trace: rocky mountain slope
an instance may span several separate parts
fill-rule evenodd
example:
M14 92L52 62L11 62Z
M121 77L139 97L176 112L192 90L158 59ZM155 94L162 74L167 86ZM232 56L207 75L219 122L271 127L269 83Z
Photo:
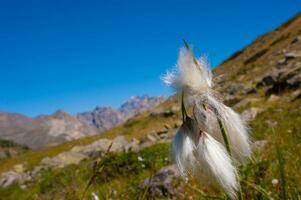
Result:
M17 114L11 113L0 113L0 138L12 141L18 144L24 145L30 148L36 149L48 146L55 145L62 143L62 142L80 138L84 136L96 134L96 130L92 128L81 122L74 117L62 111L58 111L51 115L47 115L39 116L35 118L29 118L25 116Z
M130 99L120 106L120 108L116 109L109 107L96 107L93 111L81 113L77 114L77 118L81 121L93 126L101 130L101 131L110 129L111 128L126 121L128 119L161 103L165 100L165 97L152 97L145 95L143 96L134 96L130 98Z
M73 116L61 110L59 110L51 115L41 115L35 118L31 118L15 113L0 113L0 138L12 141L18 144L26 146L33 149L39 149L48 146L52 146L87 136L94 135L109 129L123 122L137 114L154 107L166 99L163 97L155 97L144 96L140 97L132 97L117 110L107 107L96 107L95 111L82 113L75 116Z
M172 165L170 157L170 140L181 123L179 104L177 97L171 97L156 107L136 116L100 135L96 135L72 141L40 151L27 152L20 156L3 161L0 165L0 196L9 199L82 199L85 191L84 199L99 197L105 199L228 199L224 194L213 188L196 184L193 179L183 181ZM251 44L235 54L214 70L216 88L226 103L240 113L249 122L253 140L253 159L240 168L242 191L245 199L299 199L301 192L300 156L301 146L301 93L300 80L301 60L300 55L301 49L301 14L299 14L278 28L258 38ZM112 142L111 153L107 154L108 148ZM85 189L90 181L91 185L86 192Z

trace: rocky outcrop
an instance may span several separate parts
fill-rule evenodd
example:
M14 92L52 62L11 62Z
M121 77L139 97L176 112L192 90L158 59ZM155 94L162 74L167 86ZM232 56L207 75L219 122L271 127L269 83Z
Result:
M266 94L266 95L277 94L278 94L285 90L290 89L298 88L300 86L301 82L301 50L296 50L294 51L285 53L284 55L284 59L275 66L269 71L257 82L256 87L258 88L263 87L267 87Z

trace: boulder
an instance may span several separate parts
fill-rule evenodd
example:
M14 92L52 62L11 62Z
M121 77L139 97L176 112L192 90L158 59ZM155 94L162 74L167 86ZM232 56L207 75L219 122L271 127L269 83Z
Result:
M230 85L225 89L226 93L231 94L231 95L235 94L240 91L244 90L244 85L242 84L236 83L234 83Z
M280 75L281 71L277 69L274 69L272 70L265 75L261 80L257 82L256 86L257 88L265 86L269 86L275 84L277 81Z
M130 143L125 139L125 137L123 136L117 136L113 141L112 140L113 144L110 150L110 151L115 152L124 151L126 146Z
M176 187L175 184L175 180L179 177L179 173L175 165L170 165L159 170L155 175L144 180L139 186L139 188L143 190L147 188L148 188L148 195L155 197L177 196L181 195L180 194L180 188Z
M31 177L26 173L18 173L14 171L9 171L2 174L1 173L0 182L0 187L4 187L4 188L9 186L15 183L17 183L21 184L25 182L26 181L30 181L31 179Z
M278 96L273 94L268 98L268 102L271 102L280 100L280 96Z
M301 57L301 51L296 51L294 52L289 52L285 53L285 58L288 59L294 59L298 57Z
M125 151L130 151L128 150L137 151L141 148L139 148L140 141L135 138L133 138L125 147Z
M298 87L301 83L301 73L298 74L288 79L287 82L291 87Z

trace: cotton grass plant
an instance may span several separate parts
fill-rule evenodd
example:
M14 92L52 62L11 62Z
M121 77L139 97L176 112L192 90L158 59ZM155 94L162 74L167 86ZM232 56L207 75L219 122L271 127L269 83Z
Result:
M243 163L249 158L251 153L248 129L245 123L238 114L229 107L223 104L216 91L213 90L213 83L212 74L207 60L204 56L197 60L189 46L184 40L185 46L180 49L178 61L176 66L173 70L169 71L162 78L167 85L173 88L178 96L181 97L182 124L178 130L172 142L172 150L176 164L182 176L186 178L195 177L198 181L212 185L218 185L233 199L242 198L240 191L239 177L238 173L237 166ZM191 111L189 116L187 111Z

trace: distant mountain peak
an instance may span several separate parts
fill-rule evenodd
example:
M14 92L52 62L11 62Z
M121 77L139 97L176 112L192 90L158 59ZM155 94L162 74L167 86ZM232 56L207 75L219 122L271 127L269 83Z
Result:
M111 128L138 114L151 108L163 102L166 98L162 96L156 97L151 97L147 95L141 96L132 96L124 103L117 109L110 107L101 107L97 106L94 110L89 112L85 112L77 114L77 118L81 121L89 125L91 125L101 130L106 130Z

